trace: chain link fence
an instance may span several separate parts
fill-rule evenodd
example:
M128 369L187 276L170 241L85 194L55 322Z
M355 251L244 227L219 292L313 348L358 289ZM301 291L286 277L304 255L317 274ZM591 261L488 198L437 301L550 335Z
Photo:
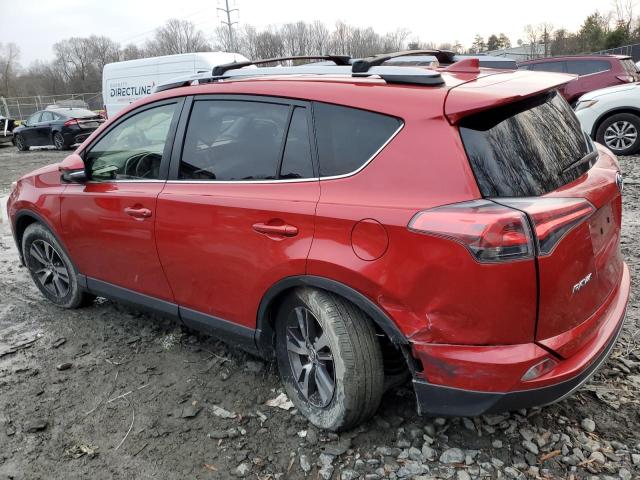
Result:
M611 49L594 52L596 54L605 54L620 55L624 55L632 57L634 62L640 61L640 44L631 44L633 45L628 45Z
M0 115L17 120L24 120L37 111L46 109L49 106L56 105L62 107L75 107L86 108L92 110L101 110L103 107L102 92L96 93L87 93L56 95L45 95L18 97L0 97Z

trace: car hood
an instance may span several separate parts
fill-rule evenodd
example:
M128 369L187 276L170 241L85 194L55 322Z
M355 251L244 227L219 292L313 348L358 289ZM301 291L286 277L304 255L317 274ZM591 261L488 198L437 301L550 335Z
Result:
M589 92L585 94L580 97L579 101L590 100L594 99L601 96L611 94L637 89L640 87L640 83L626 83L628 84L619 85L600 89Z

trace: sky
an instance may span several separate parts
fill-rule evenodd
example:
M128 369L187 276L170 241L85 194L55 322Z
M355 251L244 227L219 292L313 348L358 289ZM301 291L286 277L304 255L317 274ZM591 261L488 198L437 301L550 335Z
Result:
M370 26L380 33L406 28L423 41L439 43L459 41L465 47L470 46L477 32L486 38L491 34L504 32L515 46L518 39L525 39L524 25L551 22L555 28L563 27L572 30L578 29L585 17L596 10L607 12L613 8L610 0L539 0L531 2L499 0L393 1L365 0L229 0L230 4L239 9L239 15L234 17L241 25L246 23L261 27L301 20L309 21L320 20L331 26L338 20L362 27ZM36 60L50 60L53 56L52 45L59 40L73 36L105 35L123 44L141 44L152 35L153 29L171 18L187 19L210 36L222 18L216 8L223 5L223 0L0 0L0 42L16 42L21 50L20 62L24 67Z

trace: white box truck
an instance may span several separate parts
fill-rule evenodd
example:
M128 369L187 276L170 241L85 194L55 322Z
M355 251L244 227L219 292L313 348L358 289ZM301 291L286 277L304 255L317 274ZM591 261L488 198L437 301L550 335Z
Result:
M104 66L102 80L103 100L107 116L112 117L129 104L151 93L155 85L177 77L206 72L211 72L214 66L234 62L247 61L246 57L236 53L220 52L199 52L140 59L111 63Z

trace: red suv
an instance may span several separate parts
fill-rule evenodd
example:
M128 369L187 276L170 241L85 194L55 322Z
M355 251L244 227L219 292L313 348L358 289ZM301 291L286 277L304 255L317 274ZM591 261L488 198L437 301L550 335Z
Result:
M554 72L574 74L579 76L558 89L570 104L574 104L580 96L591 91L612 86L640 81L640 77L632 58L628 56L612 55L586 55L584 56L571 56L544 58L535 60L525 61L518 64L518 69L548 72Z
M585 135L567 102L554 90L571 79L567 75L479 69L475 58L437 69L381 65L390 55L355 61L333 56L338 65L245 69L242 64L219 67L210 75L166 85L107 122L62 163L31 172L17 182L8 203L13 232L23 260L43 295L58 306L75 309L98 295L132 303L178 318L184 325L212 333L277 362L286 391L298 409L319 427L338 430L356 425L375 413L385 389L412 377L419 412L438 415L474 415L551 403L571 393L589 378L611 352L622 326L629 293L630 274L620 254L622 182L616 157Z

